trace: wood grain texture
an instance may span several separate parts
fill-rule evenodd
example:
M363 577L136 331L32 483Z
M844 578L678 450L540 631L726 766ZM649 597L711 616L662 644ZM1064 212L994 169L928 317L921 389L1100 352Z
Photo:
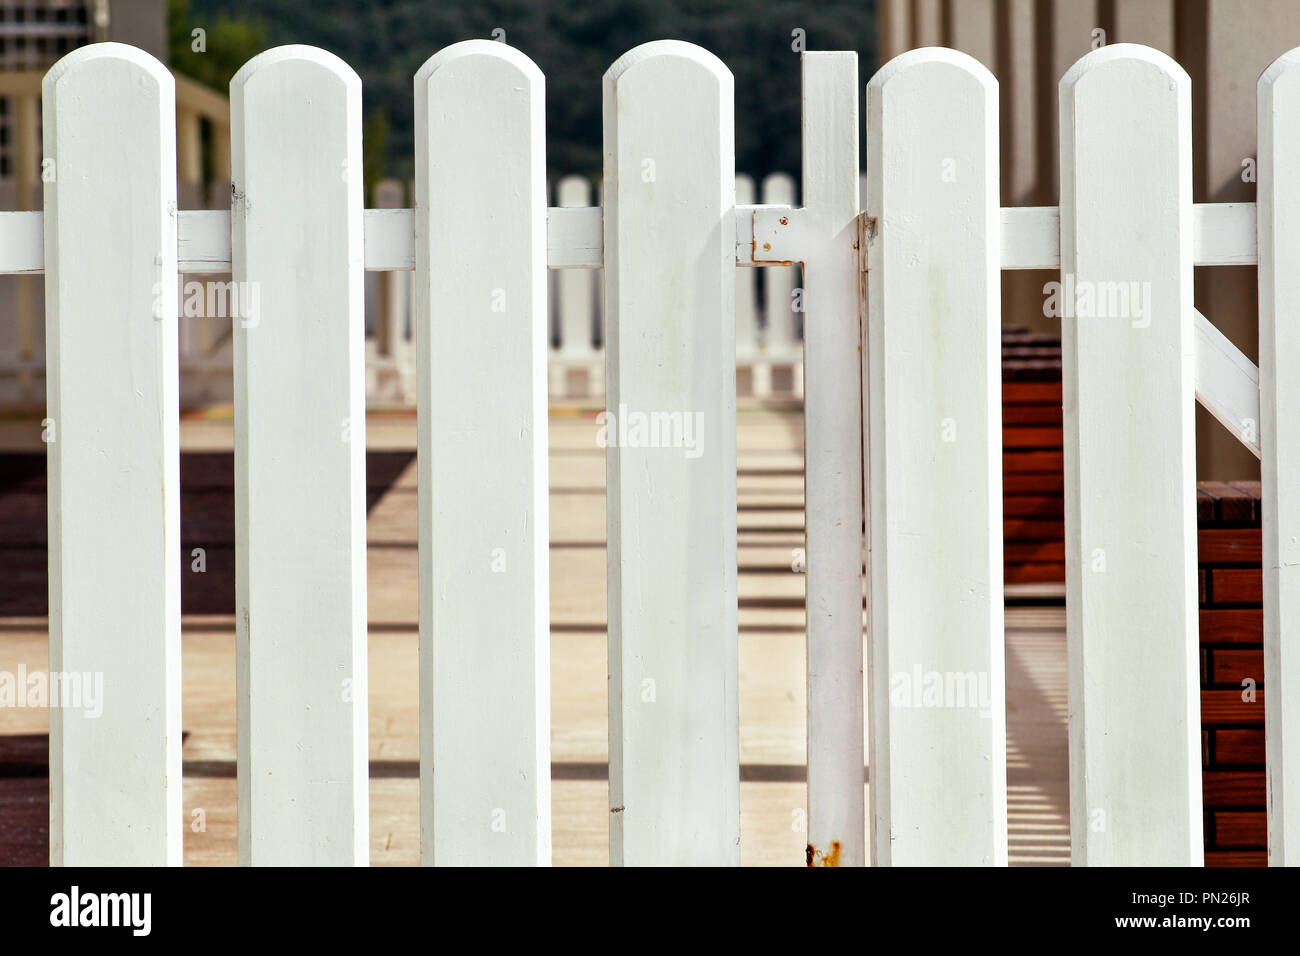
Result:
M813 863L835 855L843 867L866 864L863 791L864 737L863 577L862 350L860 257L858 247L858 77L856 53L804 53L803 58L803 212L815 242L804 255L805 357L805 482L809 804L808 839Z
M1093 289L1095 301L1113 283L1135 283L1146 304L1109 315L1063 317L1063 381L1065 440L1067 606L1070 673L1072 859L1076 865L1201 865L1202 859L1197 619L1193 401L1195 381L1192 287L1191 120L1190 82L1184 70L1165 54L1129 44L1114 44L1087 54L1061 79L1061 270L1081 289ZM1131 493L1136 481L1146 493Z
M607 435L610 722L610 851L612 864L736 864L739 860L735 333L734 322L735 269L733 79L723 63L699 47L676 41L657 41L634 48L611 67L604 78L605 283L607 411L621 419ZM696 424L695 447L641 447L609 438L633 415L680 413Z
M368 861L365 451L363 264L360 79L335 55L305 45L274 48L250 60L232 80L233 279L255 304L235 321L236 612L238 641L240 863L246 865L365 865Z
M885 66L867 85L868 207L878 219L877 234L869 246L868 339L864 361L869 510L871 649L873 860L878 865L1004 865L1007 860L1007 787L1004 697L1000 293L998 250L998 85L989 71L970 56L931 48L901 55ZM980 698L930 700L919 685L933 674L945 688L974 683Z
M175 132L174 82L162 64L139 49L103 42L75 50L53 66L43 82L45 156L53 161L56 177L45 183L46 338L49 492L50 670L102 684L99 709L64 705L50 709L50 859L55 866L179 865L181 861L179 482Z
M1265 675L1273 703L1267 714L1270 865L1300 865L1300 661L1300 441L1295 430L1300 408L1300 332L1294 318L1300 306L1300 129L1300 52L1299 48L1281 56L1261 75L1258 86L1259 176L1258 189L1259 242L1260 414L1261 474L1264 500L1262 532Z
M506 45L485 39L454 44L431 57L416 75L417 260L415 314L418 347L422 862L428 865L547 865L551 863L547 419L546 207L543 76L532 60Z

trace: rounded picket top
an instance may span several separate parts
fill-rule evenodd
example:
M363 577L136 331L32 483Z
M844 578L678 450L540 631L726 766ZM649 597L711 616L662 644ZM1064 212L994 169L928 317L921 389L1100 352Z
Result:
M1262 101L1283 84L1292 85L1300 83L1300 47L1296 47L1280 55L1261 73L1257 85L1258 93Z
M426 865L547 865L551 864L548 581L546 482L547 279L544 75L529 56L501 42L479 39L455 43L430 56L414 75L416 242L412 322L415 338L418 417L419 524L420 820L421 861ZM481 573L466 566L463 555L484 540L511 543L510 572ZM473 823L485 805L510 816L509 834L491 835ZM469 725L484 731L477 742L446 730Z
M48 412L60 426L59 442L49 444L50 651L65 669L101 676L106 687L122 690L96 720L58 707L50 709L50 860L53 865L179 865L182 861L181 752L179 485L175 101L173 78L158 60L141 50L117 42L82 46L58 61L42 80L44 159L58 161L58 175L44 179L45 326Z
M924 69L927 73L933 70L941 74L951 69L975 79L996 102L998 83L996 77L977 59L960 51L944 47L924 47L910 50L896 56L879 68L866 86L868 98L872 96L874 90L878 94L892 81L905 74L914 75L913 70Z
M134 46L117 42L99 42L77 48L60 58L45 74L42 84L42 95L48 101L56 98L60 85L89 76L87 81L100 85L110 82L116 68L122 77L131 77L130 82L144 86L152 84L160 98L167 99L174 97L174 78L164 64L147 52Z
M1155 71L1177 95L1190 96L1191 83L1189 75L1177 61L1162 51L1141 44L1127 43L1115 43L1089 52L1074 63L1061 78L1059 85L1059 94L1064 101L1085 78L1103 70L1107 72L1127 68L1116 64L1125 64L1135 80L1143 74Z
M736 204L751 205L756 202L756 186L753 177L744 173L736 173Z
M561 207L586 207L591 206L592 189L590 181L584 176L571 174L561 178L557 184L556 191L557 205Z
M439 98L432 92L439 88L447 90L442 96L460 102L475 102L483 104L473 123L475 132L462 131L455 134L495 138L501 148L510 143L527 153L544 140L544 74L524 52L500 42L481 38L462 41L449 45L428 58L414 76L414 123L417 169L425 168L429 146L429 129L431 122L445 123L447 118L430 115L431 105ZM428 202L423 169L416 177L417 204ZM508 120L503 101L517 104L528 119Z
M783 172L772 172L763 178L761 188L761 203L775 205L795 205L797 183L791 174Z
M273 48L258 54L243 65L230 81L230 97L233 103L257 79L263 76L280 74L287 70L301 73L313 83L318 83L317 76L336 78L341 83L348 97L361 95L361 80L354 70L343 60L333 53L313 46L300 44L290 44Z
M676 455L648 455L622 441L607 443L610 685L609 798L616 811L609 819L611 865L735 865L739 863L740 809L737 738L735 524L735 184L733 76L717 57L685 41L656 41L636 47L617 59L602 79L607 403L620 409L619 428L628 423L621 409L691 409L717 438L698 462ZM671 701L646 708L638 695L643 673L674 689ZM686 527L672 527L637 505L651 498L666 512L691 515ZM705 716L692 704L711 695L722 698Z
M658 40L644 43L624 53L607 70L603 79L603 87L609 91L615 90L624 75L637 70L645 64L675 64L666 68L681 76L702 74L712 78L720 90L729 96L734 88L734 79L730 70L717 56L700 46L681 40ZM689 65L690 69L683 70L681 65Z
M965 53L945 47L925 47L904 52L884 64L866 84L867 168L892 162L891 156L901 155L885 141L917 135L927 126L934 133L931 142L952 139L958 126L980 137L968 146L978 143L983 153L976 162L994 174L987 178L988 188L997 190L996 142L999 118L998 80L980 61ZM885 213L883 196L871 191L882 189L883 175L868 175L861 204L879 214Z
M898 164L897 156L912 155L916 162L922 152L949 175L955 176L957 167L978 173L974 179L964 175L960 191L971 204L969 212L980 215L990 194L996 207L998 188L997 142L999 119L998 79L980 61L965 53L945 47L927 47L907 51L891 59L876 72L866 86L866 165L869 172L860 202L876 216L893 219L893 202L886 199L887 170ZM931 199L945 205L957 196L935 196ZM982 190L966 194L965 186L979 182Z
M535 91L541 90L544 84L544 74L533 60L521 51L502 42L480 38L461 41L445 47L428 58L415 74L414 83L417 98L427 87L436 72L467 61L476 63L471 69L480 70L494 69L489 64L499 64L497 69L513 71Z

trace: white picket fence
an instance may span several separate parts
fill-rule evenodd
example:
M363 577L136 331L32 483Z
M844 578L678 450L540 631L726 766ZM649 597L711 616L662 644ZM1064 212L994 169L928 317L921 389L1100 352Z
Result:
M736 272L735 313L735 351L740 395L760 399L801 397L803 388L802 295L798 262L785 265L774 263L758 272L745 269ZM551 323L557 342L550 356L551 379L550 394L553 399L603 397L603 322L599 307L603 292L601 272L566 269L552 273ZM583 176L566 176L556 184L556 205L567 208L600 205L598 190ZM788 173L770 173L760 182L763 204L788 207L795 205L795 181ZM749 207L756 203L758 190L752 177L741 172L735 176L735 204Z
M797 399L802 396L802 293L797 262L785 266L774 263L760 271L741 270L736 273L736 359L740 396L757 399ZM570 268L551 272L549 298L552 347L548 357L550 398L555 401L602 399L604 390L603 275L596 263L587 268ZM368 311L374 317L367 341L368 395L377 403L415 403L414 346L410 334L410 273L390 272L375 276L380 290ZM599 187L584 176L570 175L559 179L552 197L559 208L600 206ZM771 173L761 180L762 199L766 205L794 206L796 181L787 173ZM757 201L754 177L739 172L735 179L737 205L751 206ZM384 200L401 191L401 183L386 180L379 188L387 196L377 196L376 206L393 209L402 203Z
M611 862L733 864L739 861L736 459L736 266L804 264L808 681L808 836L812 858L859 864L1005 864L1007 857L1000 415L999 270L1060 268L1074 298L1063 325L1073 862L1079 864L1202 863L1193 451L1193 396L1262 456L1270 862L1296 863L1300 849L1300 513L1300 359L1300 332L1279 319L1300 309L1300 49L1283 56L1259 79L1259 206L1191 203L1191 84L1175 61L1144 46L1114 45L1085 55L1061 81L1062 207L999 209L997 81L971 57L945 49L914 50L890 62L866 85L867 183L859 212L858 65L850 52L803 55L803 206L736 204L731 73L707 51L674 40L646 44L621 57L604 76L605 205L546 207L542 73L515 49L473 40L441 50L416 74L416 209L362 209L359 79L341 60L311 47L276 48L248 62L232 83L233 210L176 213L172 77L144 52L109 43L82 48L59 62L44 80L45 212L0 215L0 264L5 272L45 272L48 313L51 669L104 673L103 717L51 711L52 862L178 864L182 851L176 273L225 269L260 288L260 311L236 329L239 857L243 863L366 863L368 842L362 270L412 270L418 372L422 855L426 863L546 863L550 860L547 487L547 269L604 269L607 408L701 416L701 455L627 444L607 449ZM1259 263L1261 313L1259 370L1193 310L1192 266ZM988 686L990 706L930 697L933 680ZM864 553L871 727L864 746ZM1141 297L1094 316L1125 282ZM870 840L864 798L864 748L870 750Z
M802 303L798 264L736 272L736 355L739 396L752 400L798 401L802 394L802 329L799 320ZM548 357L551 400L587 404L603 399L604 362L601 269L593 268L554 270L549 277L551 347ZM219 306L232 300L211 295L225 296L229 274L211 273L184 275L178 331L182 407L227 403L232 398L233 316ZM415 354L412 330L411 271L384 271L365 276L367 330L365 347L367 404L374 408L416 405ZM25 358L20 335L0 338L0 406L28 407L43 393L45 357L38 344ZM597 186L584 176L571 175L559 179L552 197L559 207L589 207L597 197ZM786 173L771 173L761 181L766 205L794 205L794 180ZM377 185L373 201L377 209L399 209L405 206L402 183L385 179ZM754 205L756 192L753 178L743 173L736 175L737 204Z

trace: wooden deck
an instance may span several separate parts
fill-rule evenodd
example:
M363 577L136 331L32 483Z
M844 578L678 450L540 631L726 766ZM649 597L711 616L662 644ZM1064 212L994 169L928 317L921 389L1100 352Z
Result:
M796 412L751 410L739 414L739 548L742 859L748 865L804 865L805 836L796 826L806 802L803 577L791 571L792 550L802 545L802 424ZM558 865L604 865L607 861L607 757L603 450L596 445L593 413L555 412L551 421L553 860ZM416 499L412 464L372 508L369 520L371 807L371 852L374 865L418 864L418 727ZM1064 864L1069 857L1064 612L1062 607L1011 607L1006 610L1010 850L1012 864ZM184 621L184 800L192 831L186 833L185 860L190 866L235 863L235 673L232 616L187 614ZM48 665L45 619L0 619L0 670L43 669ZM367 443L371 449L414 449L414 418L407 416L372 416ZM184 421L181 440L186 450L230 450L232 435L229 420ZM45 734L48 711L6 710L0 735ZM24 423L0 422L0 446L38 449Z

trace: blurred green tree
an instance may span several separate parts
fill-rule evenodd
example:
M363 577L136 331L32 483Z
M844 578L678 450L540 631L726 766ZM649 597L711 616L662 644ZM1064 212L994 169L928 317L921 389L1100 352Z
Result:
M574 172L598 177L602 166L601 77L618 56L640 43L665 37L695 42L717 55L735 75L737 169L758 177L774 171L800 172L800 84L798 39L807 50L856 50L863 85L875 67L875 0L442 0L240 0L238 10L243 22L264 24L268 44L307 43L332 51L353 66L361 76L367 117L382 111L387 121L385 153L390 174L409 181L413 171L412 76L429 56L450 43L469 38L502 39L532 57L547 77L548 164L552 177ZM209 22L208 55L227 40L213 31L234 5L228 0L192 0L194 24ZM220 62L236 64L247 55L246 33L234 32Z

